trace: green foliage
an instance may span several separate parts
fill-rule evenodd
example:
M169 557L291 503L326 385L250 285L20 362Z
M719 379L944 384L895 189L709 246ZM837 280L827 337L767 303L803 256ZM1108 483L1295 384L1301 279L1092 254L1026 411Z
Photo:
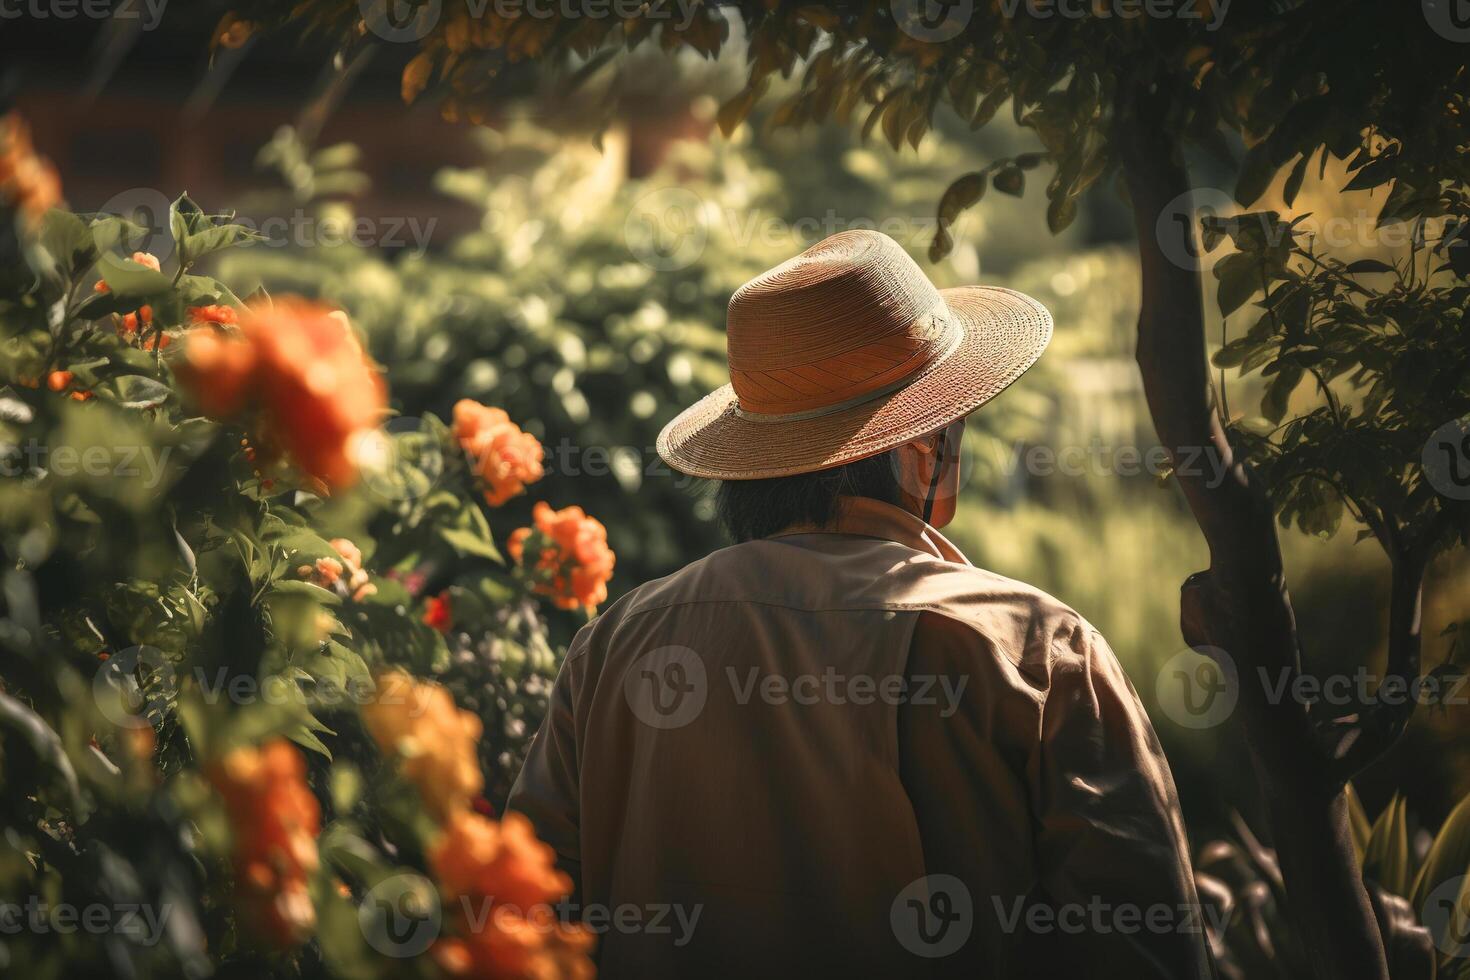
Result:
M1470 977L1470 963L1462 940L1470 914L1470 796L1460 802L1434 836L1422 832L1419 845L1411 834L1406 800L1395 793L1371 827L1356 794L1349 787L1347 799L1365 881L1383 907L1408 911L1429 929L1437 965L1434 976L1456 980ZM1235 841L1215 841L1203 847L1197 862L1197 880L1221 974L1226 979L1307 975L1312 967L1292 935L1288 913L1289 903L1275 852L1261 845L1237 816ZM1388 943L1391 950L1399 939L1392 930L1400 921L1390 911Z
M495 541L515 525L483 505L474 471L453 433L430 413L413 429L382 438L353 490L327 494L288 465L258 458L251 428L202 416L175 376L195 306L240 306L234 291L192 270L208 255L255 241L250 231L181 197L171 213L172 261L159 270L131 256L145 230L124 217L51 212L38 236L14 238L9 213L0 245L21 257L0 283L0 552L3 556L0 689L0 890L36 920L0 938L0 958L9 970L35 977L248 975L382 977L428 968L374 953L359 922L358 905L371 888L425 868L423 854L434 828L417 793L398 780L365 733L358 710L374 698L376 672L397 667L443 683L485 726L477 751L495 802L503 800L542 710L559 659L521 569L506 564ZM321 863L309 880L316 925L310 944L279 952L261 940L238 913L229 814L206 773L231 750L285 737L307 752L310 784L322 807ZM108 909L106 929L60 932L67 907ZM168 917L166 927L116 921L125 906ZM425 623L430 603L443 603L445 622Z
M1470 507L1434 486L1423 465L1426 444L1436 429L1470 413L1470 345L1465 327L1470 284L1456 264L1461 247L1452 230L1464 227L1465 203L1456 191L1457 210L1447 225L1452 234L1433 238L1432 226L1418 223L1412 250L1394 266L1372 258L1347 263L1319 251L1313 239L1270 211L1206 220L1206 242L1227 234L1238 249L1215 266L1222 315L1239 312L1255 294L1262 297L1250 307L1255 322L1214 354L1214 364L1246 374L1259 371L1265 381L1259 416L1237 420L1231 435L1258 467L1284 526L1293 523L1308 534L1332 535L1347 509L1393 556L1414 549L1426 555L1470 536ZM1315 393L1311 409L1293 413L1291 405L1305 381Z

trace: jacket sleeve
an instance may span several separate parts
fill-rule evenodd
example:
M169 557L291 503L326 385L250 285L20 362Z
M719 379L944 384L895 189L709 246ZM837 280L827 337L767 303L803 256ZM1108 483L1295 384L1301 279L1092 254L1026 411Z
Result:
M899 715L901 770L916 813L929 874L955 874L971 891L976 937L966 954L983 957L997 976L1195 980L1212 976L1177 795L1163 752L1136 694L1104 639L1084 623L1022 651L995 650L979 630L928 612L916 627L907 670L969 680L953 715L907 706Z
M571 876L580 892L580 799L576 707L586 665L585 648L589 626L584 628L574 640L558 674L548 701L547 712L529 750L523 767L511 790L505 809L520 812L531 821L539 838L555 849L558 867Z
M1054 640L1038 743L1027 773L1038 821L1037 851L1043 899L1078 920L1076 909L1085 909L1079 951L1107 955L1114 968L1134 977L1205 978L1212 972L1181 812L1173 779L1159 741L1134 689L1104 638L1084 623L1069 635Z

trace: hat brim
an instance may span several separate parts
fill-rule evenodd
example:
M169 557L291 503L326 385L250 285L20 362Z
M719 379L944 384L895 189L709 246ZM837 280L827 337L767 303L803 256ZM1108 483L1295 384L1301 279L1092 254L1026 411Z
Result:
M656 447L661 458L675 470L696 477L727 480L763 479L820 471L881 453L963 418L1003 391L1037 361L1052 336L1052 318L1041 303L1021 293L998 287L970 286L939 291L963 332L953 351L930 366L912 382L886 396L826 415L794 419L757 419L737 412L737 399L731 384L722 386L674 418L661 432Z

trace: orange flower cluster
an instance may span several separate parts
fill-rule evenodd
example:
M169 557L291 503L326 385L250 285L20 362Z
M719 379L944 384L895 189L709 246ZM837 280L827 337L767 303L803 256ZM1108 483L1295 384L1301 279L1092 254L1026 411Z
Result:
M315 927L316 914L308 893L307 879L319 864L317 841L320 831L320 807L305 781L305 762L299 750L279 737L257 747L236 748L208 769L208 777L227 807L234 838L233 858L237 891L247 917L263 937L282 949L304 943Z
M147 326L152 324L152 313L151 306L141 305L136 312L123 315L118 322L118 334L131 342L136 336L140 326ZM158 258L149 253L138 251L132 254L131 261L161 273L161 264ZM96 293L106 293L110 291L110 287L105 280L100 280L93 286ZM160 348L168 346L172 339L165 334L158 338Z
M72 387L75 379L74 373L66 370L51 371L47 376L47 387L54 392L63 392ZM78 401L85 401L95 397L91 391L77 389L69 391L69 398Z
M13 203L20 213L27 226L34 228L46 212L61 202L61 182L55 169L48 161L35 154L28 127L18 115L12 113L0 116L0 197Z
M594 940L590 932L557 922L553 906L573 888L569 877L555 869L553 849L538 840L529 822L521 814L508 814L500 824L476 811L484 781L476 760L481 724L476 715L457 709L447 690L394 669L376 676L379 696L360 710L364 725L383 753L396 759L401 773L414 784L442 830L427 850L428 861L446 903L460 907L460 918L453 920L454 934L437 941L431 954L448 975L479 980L527 980L531 978L582 980L594 974L588 955ZM486 917L479 914L485 903L494 903Z
M559 922L553 906L572 889L572 879L555 868L553 848L538 840L528 819L512 811L498 823L473 812L459 812L450 819L428 853L429 863L447 900L472 899L493 903L488 918L478 927L467 918L475 902L457 901L463 917L458 934L439 941L432 951L437 962L450 976L482 978L558 978L564 980L591 978L595 973L588 955L595 941L589 930Z
M460 399L453 408L454 433L474 469L485 485L484 499L491 506L498 506L524 491L526 485L543 477L543 448L535 437L521 430L501 408L489 407L469 399Z
M546 502L538 502L533 509L534 528L519 528L508 539L508 549L513 559L526 566L525 554L528 543L536 557L531 569L533 591L550 596L559 608L572 609L582 606L591 612L607 598L607 582L611 579L615 563L615 555L608 546L606 528L601 522L586 515L583 509L574 505L555 512Z
M348 539L338 538L329 541L341 560L326 557L317 559L313 565L303 565L298 568L298 575L325 589L335 591L358 602L377 593L377 587L369 581L369 575L363 566L360 549Z
M427 807L439 821L468 806L484 787L477 756L477 744L483 728L477 715L458 709L448 691L436 684L419 682L403 671L393 670L377 676L377 696L362 708L361 715L368 732L384 754L397 759L401 774L416 786Z
M343 313L301 299L282 299L272 305L252 307L239 317L239 331L223 332L219 315L208 316L208 325L191 328L179 374L205 412L215 418L231 418L248 408L258 408L262 425L259 442L284 449L304 472L333 488L349 487L357 478L357 456L361 440L378 426L386 409L386 387L377 369L368 359Z

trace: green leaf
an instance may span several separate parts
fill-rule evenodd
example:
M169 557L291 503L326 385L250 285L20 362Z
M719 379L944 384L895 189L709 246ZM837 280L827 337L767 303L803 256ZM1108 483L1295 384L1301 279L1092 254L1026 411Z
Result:
M1311 155L1311 152L1304 152L1288 176L1283 189L1283 199L1288 208L1292 205L1301 187Z
M1058 234L1069 226L1075 218L1077 210L1075 200L1069 196L1060 196L1052 198L1047 210L1047 222L1049 230L1054 234Z
M336 593L304 580L296 579L280 579L272 584L271 591L273 595L284 595L308 598L320 604L333 606L340 605L343 600Z
M1001 169L993 178L995 189L999 192L1018 197L1022 196L1025 183L1025 175L1020 168L1012 164Z
M118 393L118 401L124 408L139 409L154 408L166 402L172 393L172 388L155 379L139 375L123 375L115 380Z
M1218 280L1217 300L1222 316L1229 316L1246 303L1261 287L1261 272L1251 255L1244 253L1233 253L1220 261L1214 268L1214 273Z
M113 293L126 297L146 297L159 295L172 290L173 283L170 277L141 264L109 254L103 254L98 261L99 271Z
M1302 368L1287 364L1273 378L1262 398L1261 406L1262 414L1273 423L1279 423L1285 415L1291 395L1299 383L1303 374Z
M948 226L964 211L982 198L987 186L987 178L985 174L977 171L964 175L953 182L942 195L937 215L940 226Z
M1451 812L1431 845L1412 887L1409 897L1415 909L1421 911L1428 896L1449 879L1470 874L1470 795L1467 795Z
M1406 814L1406 802L1397 792L1375 822L1365 850L1363 875L1393 894L1403 896L1409 892L1409 849Z
M1380 260L1369 258L1355 261L1349 264L1344 268L1344 272L1351 275L1382 273L1392 273L1397 272L1393 266Z

